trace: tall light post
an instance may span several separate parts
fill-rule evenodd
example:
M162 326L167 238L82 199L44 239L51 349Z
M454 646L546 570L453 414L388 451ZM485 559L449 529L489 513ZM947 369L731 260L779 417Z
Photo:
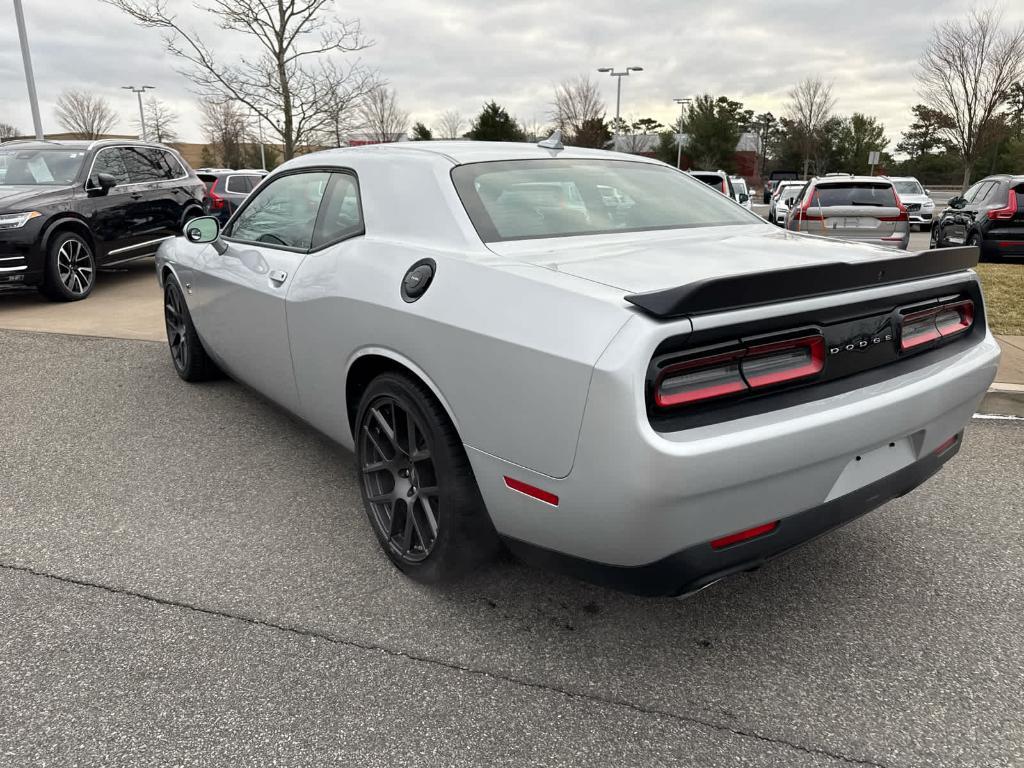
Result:
M44 139L40 115L32 65L22 4L21 0L14 0L14 7L25 74L36 139L40 140Z
M611 74L610 76L617 78L617 86L615 125L619 129L621 98L621 92L622 78L629 75L632 72L636 72L643 71L643 67L637 66L629 66L622 71L616 72L613 67L606 67L598 68L598 72Z
M677 145L677 169L681 169L682 135L682 131L686 104L687 105L692 102L692 98L675 98L674 102L680 105L680 115L676 137Z
M143 105L142 96L146 90L155 89L154 86L145 85L140 87L130 86L122 86L122 89L129 90L137 94L138 102L141 130L141 138L144 142L146 139L146 129Z

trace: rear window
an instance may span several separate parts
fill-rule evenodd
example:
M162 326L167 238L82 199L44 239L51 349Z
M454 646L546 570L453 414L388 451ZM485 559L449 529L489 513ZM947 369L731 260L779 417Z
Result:
M491 162L462 165L452 170L452 177L459 195L481 239L487 242L510 240L755 223L762 220L720 194L711 194L693 179L667 166L628 161L551 159Z
M923 195L924 191L920 183L915 180L911 180L907 181L893 181L897 194L902 195Z
M816 186L813 193L812 206L828 207L841 206L859 206L892 207L896 206L897 202L893 187L887 184L874 184L859 182L857 183L848 183L821 185Z
M692 173L691 175L695 178L710 186L720 189L722 187L723 181L721 177L715 174L708 174Z

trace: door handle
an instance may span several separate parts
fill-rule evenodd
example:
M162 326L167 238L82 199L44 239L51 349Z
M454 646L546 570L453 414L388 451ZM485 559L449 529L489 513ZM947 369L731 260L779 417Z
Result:
M268 278L278 287L285 282L288 276L287 272L280 270L273 270L269 272Z

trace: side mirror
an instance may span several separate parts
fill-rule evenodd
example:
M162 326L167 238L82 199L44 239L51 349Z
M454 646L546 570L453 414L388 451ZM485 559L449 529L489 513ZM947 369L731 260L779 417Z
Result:
M955 209L962 208L965 203L964 197L958 196L953 196L948 202L948 206Z
M930 191L931 190L925 189L924 190L924 194L929 197L931 196Z
M795 197L789 197L785 198L784 203L787 207L792 207L796 199Z
M89 181L88 191L103 195L107 194L109 190L117 185L117 180L113 175L105 173L99 173Z
M184 235L189 242L200 244L212 243L218 239L220 234L220 226L219 222L215 217L209 216L205 216L190 220L184 227Z
M739 193L739 202L742 204L748 202L750 199L750 195L747 193Z

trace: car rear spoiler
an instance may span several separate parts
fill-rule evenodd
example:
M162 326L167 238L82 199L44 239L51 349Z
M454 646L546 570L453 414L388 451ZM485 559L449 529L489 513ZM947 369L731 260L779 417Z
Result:
M702 280L672 288L629 295L625 299L654 317L663 319L725 311L796 300L948 274L969 269L978 264L979 248L972 246L921 251L915 254L862 262L838 262L750 273Z

